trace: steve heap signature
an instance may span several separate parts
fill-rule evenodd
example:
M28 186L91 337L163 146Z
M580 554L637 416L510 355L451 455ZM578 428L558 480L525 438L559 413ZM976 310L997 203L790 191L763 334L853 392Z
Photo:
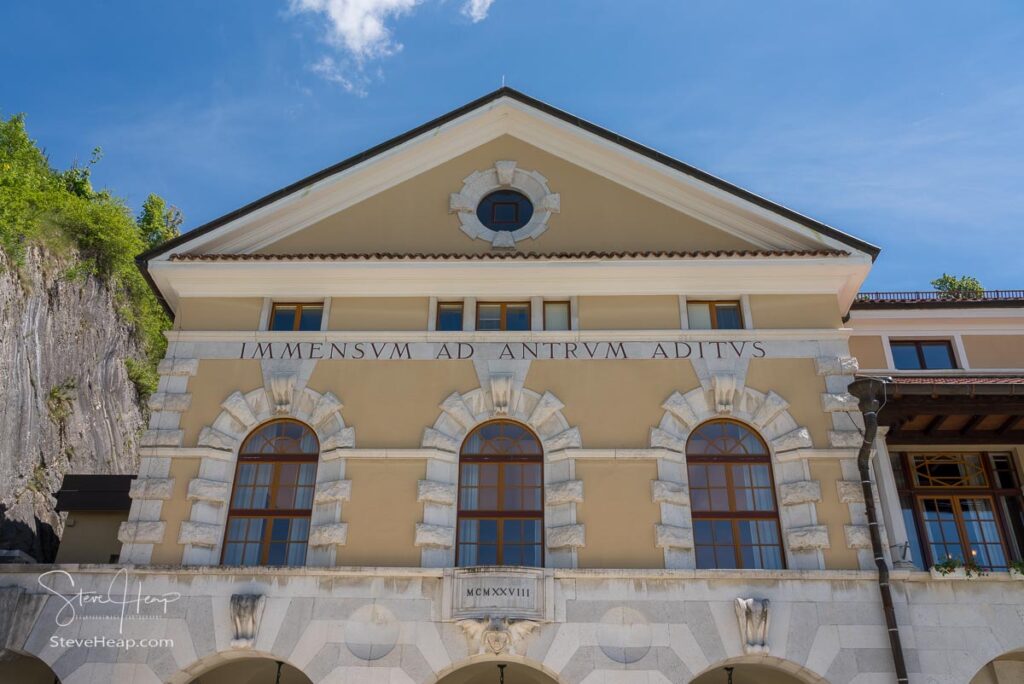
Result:
M122 568L115 573L105 592L86 591L76 587L75 578L69 573L62 570L55 570L42 573L37 580L40 586L62 602L55 618L56 624L61 627L65 627L73 623L77 617L79 608L83 610L88 606L115 606L119 608L119 633L123 633L123 626L126 616L142 615L144 606L158 606L163 614L167 614L167 606L181 598L181 593L171 592L160 594L142 594L142 580L130 582L128 569ZM54 585L63 584L62 579L74 592L64 593Z

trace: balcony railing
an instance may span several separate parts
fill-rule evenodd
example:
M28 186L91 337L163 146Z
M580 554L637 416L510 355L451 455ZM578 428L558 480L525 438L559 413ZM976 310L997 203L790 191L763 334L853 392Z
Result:
M884 301L891 302L947 301L1003 301L1024 300L1024 290L987 290L978 295L961 295L932 291L894 291L862 292L857 295L857 301L870 302Z

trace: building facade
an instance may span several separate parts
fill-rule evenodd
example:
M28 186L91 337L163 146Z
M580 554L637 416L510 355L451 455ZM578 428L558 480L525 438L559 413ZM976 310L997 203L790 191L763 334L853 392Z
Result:
M134 480L66 483L63 507L71 517L57 566L0 566L0 680L108 682L521 683L877 684L907 680L916 684L1006 684L1024 679L1024 575L1016 571L1024 545L1020 474L1024 471L1024 293L995 293L968 301L892 293L858 294L879 249L512 90L503 89L174 240L139 261L175 321ZM858 375L881 377L877 437L861 449L873 423L849 387Z

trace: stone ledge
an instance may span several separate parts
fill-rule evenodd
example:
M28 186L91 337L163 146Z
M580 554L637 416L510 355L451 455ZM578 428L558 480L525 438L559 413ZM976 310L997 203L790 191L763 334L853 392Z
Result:
M167 500L171 498L173 490L174 478L137 478L131 481L129 493L130 498L134 500Z
M552 483L545 485L545 502L547 506L552 506L583 502L583 480L567 480L560 482Z
M455 540L455 528L446 526L434 525L423 523L417 523L415 530L415 546L420 547L428 547L449 548L454 546Z
M417 488L417 501L423 503L429 503L447 506L454 506L457 499L457 488L455 484L430 480L419 480Z
M162 521L125 521L120 524L117 539L124 544L154 544L163 542L166 524Z
M159 412L163 411L168 412L182 413L188 410L191 404L192 395L188 393L155 392L148 400L148 407L154 412Z
M193 376L197 374L199 365L199 359L180 359L164 359L159 362L157 370L158 374L162 376Z
M184 437L184 431L177 429L149 429L144 432L140 441L140 447L178 447L182 445Z
M585 545L585 532L584 525L580 524L573 524L547 528L547 533L546 544L549 549L573 548L577 548Z
M222 525L192 521L183 521L179 530L178 541L179 544L189 544L195 546L210 547L214 547L220 544L224 535L224 529Z
M350 501L352 485L351 480L333 480L335 481L323 482L317 484L314 497L314 503L321 504Z
M815 503L821 501L821 486L819 481L799 481L779 485L779 501L781 505L786 506L796 505L808 503Z
M201 478L194 478L189 484L186 499L194 501L202 501L222 505L227 502L229 497L230 483L210 480Z
M865 503L865 498L861 481L850 481L838 480L836 483L839 499L841 503Z
M347 543L347 523L340 522L315 525L310 527L309 542L309 546L321 546L344 545Z
M656 546L665 549L692 549L694 545L693 531L692 528L658 524L655 526L656 536Z
M651 483L651 491L652 501L656 503L666 503L681 506L686 506L690 505L690 498L688 492L688 488L686 484L662 480L653 480Z
M830 542L827 527L823 525L812 525L803 527L790 529L786 531L786 535L787 545L789 549L794 551L826 549L830 548Z

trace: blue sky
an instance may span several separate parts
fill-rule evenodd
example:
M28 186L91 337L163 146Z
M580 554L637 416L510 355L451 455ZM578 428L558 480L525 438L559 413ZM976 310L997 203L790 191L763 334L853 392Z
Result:
M27 113L30 131L59 167L86 158L97 144L105 153L94 177L138 206L150 191L181 207L191 228L498 87L504 75L509 85L884 247L867 289L924 289L941 271L977 274L989 289L1024 286L1024 2L869 0L675 0L663 2L595 0L193 0L167 2L58 0L51 2L4 2L0 8L0 114Z

